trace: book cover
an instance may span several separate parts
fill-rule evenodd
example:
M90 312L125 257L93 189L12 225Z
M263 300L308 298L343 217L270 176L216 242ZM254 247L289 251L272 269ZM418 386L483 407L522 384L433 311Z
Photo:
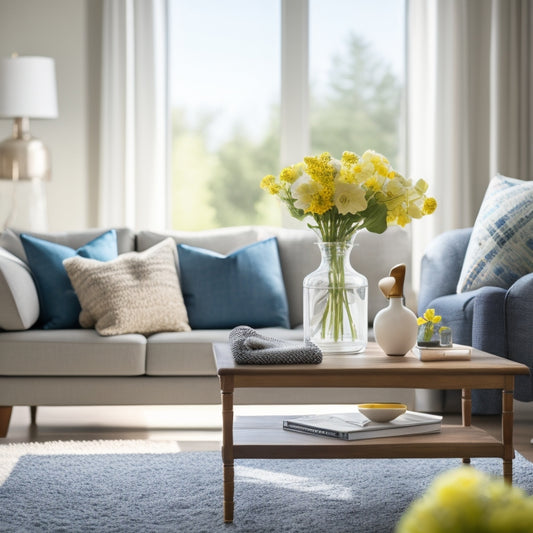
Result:
M416 346L412 348L413 354L422 361L432 361L455 360L471 360L471 347L457 344L453 344L453 346L445 347L422 347Z
M441 428L442 416L428 414L411 411L406 412L390 422L380 423L370 421L359 412L319 415L307 415L283 420L283 428L286 430L347 440L353 440L438 432Z

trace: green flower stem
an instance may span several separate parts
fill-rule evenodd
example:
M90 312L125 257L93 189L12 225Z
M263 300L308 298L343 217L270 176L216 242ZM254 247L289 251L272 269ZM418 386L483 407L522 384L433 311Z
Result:
M433 323L431 322L426 322L424 325L423 341L428 342L432 339L434 331Z
M344 334L344 315L345 311L349 322L352 340L357 339L357 332L353 320L349 303L347 291L345 287L345 277L344 266L345 256L348 248L347 243L337 243L329 246L329 261L330 269L328 275L329 285L328 300L323 314L321 326L321 334L322 338L326 338L329 332L336 343ZM339 254L339 249L342 245L343 250Z
M334 207L319 217L315 217L316 225L309 224L309 228L316 230L320 235L323 242L349 242L353 236L364 224L359 214L341 215L335 207Z

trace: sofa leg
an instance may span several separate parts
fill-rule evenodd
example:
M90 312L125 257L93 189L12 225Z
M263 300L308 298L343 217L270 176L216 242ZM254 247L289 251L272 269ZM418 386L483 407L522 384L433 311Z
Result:
M3 438L7 436L8 429L12 411L12 406L0 406L0 438Z
M37 410L37 406L30 406L30 412L31 424L32 426L36 425Z

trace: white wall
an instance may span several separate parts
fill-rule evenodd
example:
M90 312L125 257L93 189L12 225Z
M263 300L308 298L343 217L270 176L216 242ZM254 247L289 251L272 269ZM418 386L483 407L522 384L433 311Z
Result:
M48 227L51 231L81 229L94 225L97 193L99 106L100 21L101 0L0 0L0 56L5 57L16 51L19 55L39 55L52 57L56 60L59 118L51 120L36 120L31 123L32 133L45 142L51 151L52 159L52 179L48 184ZM11 120L0 119L0 141L11 134Z

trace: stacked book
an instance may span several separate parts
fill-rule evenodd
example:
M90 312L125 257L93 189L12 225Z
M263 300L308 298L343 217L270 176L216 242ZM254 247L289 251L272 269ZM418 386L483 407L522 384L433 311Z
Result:
M471 360L471 347L457 344L454 344L450 346L444 346L430 347L416 346L412 348L413 354L422 361L444 361L448 360L452 361L463 360Z
M408 411L389 422L375 422L371 421L361 413L355 411L350 413L311 415L300 416L283 420L283 429L291 431L346 440L354 440L439 432L441 428L442 416L416 412Z

